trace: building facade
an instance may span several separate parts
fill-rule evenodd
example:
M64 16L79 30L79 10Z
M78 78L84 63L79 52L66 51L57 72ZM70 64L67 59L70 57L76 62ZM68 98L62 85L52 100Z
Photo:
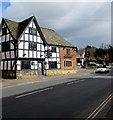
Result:
M2 30L0 33L0 48L2 61L1 62L1 66L2 74L3 78L8 78L27 77L32 77L40 75L50 75L68 73L76 72L76 47L71 44L65 40L60 36L53 30L39 27L38 23L35 17L33 16L21 22L17 22L2 18Z
M84 66L85 56L85 49L83 48L81 49L79 49L76 55L77 62L77 66L80 67Z

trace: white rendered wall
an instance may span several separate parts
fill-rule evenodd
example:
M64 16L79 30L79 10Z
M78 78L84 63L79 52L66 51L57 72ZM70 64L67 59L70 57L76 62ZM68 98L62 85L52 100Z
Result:
M38 29L37 31L37 35L33 35L29 34L29 28L33 28L37 29L35 24L34 21L31 21L30 23L21 36L19 40L20 40L20 42L18 46L19 51L18 49L18 51L19 55L18 53L19 56L17 57L30 58L44 58L44 50L45 50L43 42L39 34ZM29 47L29 42L32 42L37 44L37 50L30 50Z
M49 69L49 62L53 62L51 61L56 62L57 62L57 69L60 69L60 63L61 65L60 60L60 48L56 46L56 49L56 52L52 52L51 51L52 55L50 58L47 58L46 54L45 57L46 57L45 62L46 62L45 69ZM55 46L47 46L45 48L46 52L49 48L50 52L52 49L52 47L55 47ZM47 54L47 52L45 53Z

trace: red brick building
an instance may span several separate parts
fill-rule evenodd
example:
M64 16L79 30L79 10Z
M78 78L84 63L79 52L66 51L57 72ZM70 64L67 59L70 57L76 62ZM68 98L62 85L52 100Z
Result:
M61 55L60 53L61 61L61 69L68 70L76 70L77 69L76 64L76 50L72 48L60 48L60 51Z

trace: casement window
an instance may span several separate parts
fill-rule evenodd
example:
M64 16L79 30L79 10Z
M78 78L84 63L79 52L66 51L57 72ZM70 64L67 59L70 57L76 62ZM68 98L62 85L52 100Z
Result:
M7 28L5 27L3 28L2 29L2 36L7 34Z
M52 52L56 52L56 47L52 47L51 50Z
M8 42L3 42L2 45L2 52L5 52L10 50L10 41L6 41Z
M29 50L37 50L37 44L34 42L29 42Z
M70 48L67 48L66 51L66 55L70 55Z
M64 61L64 67L72 67L72 61Z
M31 69L30 61L26 60L25 60L23 61L22 61L21 65L21 69Z
M34 28L30 27L29 30L29 34L33 35L37 35L37 30Z
M52 61L50 62L49 63L49 69L52 69L57 68L57 62L56 61Z

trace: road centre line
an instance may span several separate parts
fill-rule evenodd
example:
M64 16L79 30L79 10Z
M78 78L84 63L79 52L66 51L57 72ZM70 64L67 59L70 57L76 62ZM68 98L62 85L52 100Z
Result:
M53 89L55 87L51 87L43 89L36 91L32 92L21 95L15 97L16 99L19 98L23 97L34 94L38 93L49 90Z
M80 81L77 81L73 82L75 81L67 83L67 85L72 85L70 84L78 83L86 80L78 80Z
M90 120L94 119L99 112L103 109L112 98L113 96L113 94L112 94L108 96L96 109L90 114L86 120Z

